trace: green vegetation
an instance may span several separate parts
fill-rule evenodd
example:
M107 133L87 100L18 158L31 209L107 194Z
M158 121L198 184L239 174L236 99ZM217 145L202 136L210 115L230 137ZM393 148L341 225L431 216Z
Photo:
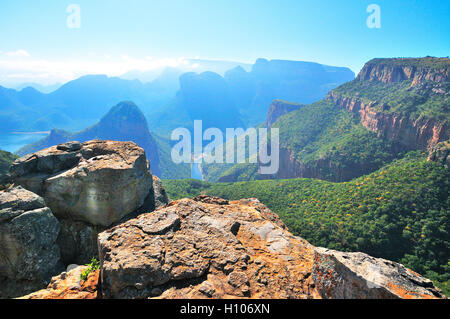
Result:
M434 69L444 69L450 67L450 58L444 58L428 57L430 56L422 58L377 58L373 59L366 63L366 65L370 64L375 65L400 66L409 67L423 68Z
M390 142L378 138L376 134L366 129L348 112L335 106L329 101L323 100L282 116L272 127L280 128L280 146L292 151L295 158L299 163L308 167L316 167L318 160L327 161L333 164L327 167L317 167L319 174L327 180L340 180L336 175L337 171L359 172L358 176L374 171L393 159L392 146ZM352 178L342 178L346 180Z
M80 278L81 280L86 281L90 273L99 269L100 268L100 264L98 260L96 258L92 258L91 261L91 263L85 265L88 266L88 269L87 269L81 273Z
M259 128L265 127L263 123L255 127L255 131L249 131L248 136L244 134L234 138L234 150L235 162L237 159L237 149L245 149L245 159L246 163L231 164L226 162L226 158L227 150L230 146L231 141L227 141L223 146L224 154L224 163L220 163L202 164L202 170L205 180L208 181L215 182L224 179L229 179L233 181L245 181L257 179L257 167L256 163L250 163L248 159L256 159L257 154L249 149L250 137L256 138L256 142L258 137L256 133Z
M280 216L294 234L301 236L315 245L346 251L362 251L377 257L381 257L399 262L433 280L448 294L450 277L449 250L450 241L449 234L450 227L448 216L450 209L449 193L450 171L442 165L426 161L425 153L411 152L402 159L393 162L370 174L353 180L349 182L335 183L313 179L272 180L231 183L207 183L189 180L179 181L163 181L166 191L171 199L207 194L233 199L256 197Z
M361 125L358 120L345 110L335 106L329 101L323 100L286 114L278 119L271 127L280 129L280 148L288 149L299 164L315 171L323 179L333 181L348 180L374 171L392 160L397 155L393 151L392 143L381 138ZM203 165L204 174L207 181L244 181L261 179L264 177L257 174L257 164L244 163L235 165L229 164L215 164ZM237 143L243 143L242 137Z
M181 164L176 164L172 161L171 156L171 141L157 135L153 133L153 136L156 142L159 159L161 164L160 163L161 176L158 176L162 179L185 178L191 178L191 169L190 164L180 163Z
M14 160L18 158L17 156L11 153L1 150L0 151L0 177L8 172L10 166Z
M449 95L444 93L450 91L450 82L437 83L433 82L420 84L415 86L411 86L412 80L390 83L384 83L376 81L361 81L357 79L340 86L332 91L346 97L357 98L366 103L377 102L374 106L378 111L386 113L393 113L417 119L421 117L433 119L441 121L448 121L450 118L450 112L449 107L450 103L450 99Z

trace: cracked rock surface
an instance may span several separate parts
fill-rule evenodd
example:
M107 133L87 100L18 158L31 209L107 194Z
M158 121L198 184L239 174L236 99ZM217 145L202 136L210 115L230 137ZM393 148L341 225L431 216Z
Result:
M58 273L63 267L60 261L60 250L56 243L57 238L60 228L60 224L40 196L26 190L19 186L0 192L0 298L16 297L39 289L47 284L52 276Z
M101 262L101 294L103 298L321 298L438 298L444 296L428 280L398 264L358 253L342 253L314 247L302 238L293 236L279 218L256 199L232 201L206 196L200 196L193 199L183 199L175 201L151 213L144 214L99 234L99 251Z

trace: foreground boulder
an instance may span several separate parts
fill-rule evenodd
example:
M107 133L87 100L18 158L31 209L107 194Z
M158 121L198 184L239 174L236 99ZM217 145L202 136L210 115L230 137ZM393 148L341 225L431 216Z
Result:
M214 197L200 196L193 199L178 200L151 213L144 214L99 234L99 252L101 263L101 292L103 298L228 298L237 297L260 298L436 298L443 297L431 282L398 264L360 254L342 254L316 248L301 238L292 235L278 217L256 199L229 201ZM374 282L372 277L381 279Z
M135 210L143 204L152 187L152 176L149 170L149 166L143 149L131 142L119 142L94 140L82 144L74 142L58 145L21 158L15 161L10 169L10 173L15 182L43 197L56 216L85 222L97 226L108 226Z
M60 261L60 250L56 243L60 227L59 223L49 208L45 206L43 198L20 187L15 187L0 192L0 298L16 297L41 288L47 285L51 277L62 270L62 265Z
M10 176L14 183L42 196L60 222L61 228L58 243L61 249L62 262L67 265L71 263L84 264L90 261L98 253L97 242L98 233L123 220L129 215L136 216L138 212L149 212L155 208L155 195L153 189L153 180L149 165L144 150L132 142L123 142L94 140L83 143L70 142L51 147L33 154L27 155L15 161L10 168Z

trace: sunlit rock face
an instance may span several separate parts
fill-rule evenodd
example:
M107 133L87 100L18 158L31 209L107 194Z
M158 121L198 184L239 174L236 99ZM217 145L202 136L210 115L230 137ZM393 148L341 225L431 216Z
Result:
M99 270L91 271L87 276L86 280L81 280L81 274L90 268L87 266L79 266L73 269L63 272L59 275L52 278L47 288L34 292L18 299L97 299L98 295L98 289L97 289L99 278Z
M68 143L52 147L21 158L14 162L10 171L15 183L20 185L44 197L47 204L52 210L56 216L84 222L97 226L108 226L135 210L143 204L152 187L152 177L144 150L131 142L119 142L94 140L82 144Z
M70 142L42 150L33 154L27 155L15 161L10 169L11 178L13 182L43 197L46 203L60 222L61 228L58 239L58 244L61 249L61 257L64 264L74 263L81 264L87 263L98 254L97 243L97 234L113 224L118 222L128 215L137 212L148 212L155 208L155 196L152 185L153 179L144 150L132 142L125 142L92 140L84 143Z
M253 298L443 298L442 293L428 280L397 263L359 253L345 253L314 247L302 238L292 235L279 217L256 199L233 201L202 195L192 199L184 199L173 201L151 213L145 214L109 229L99 234L99 247L101 263L100 288L102 298Z

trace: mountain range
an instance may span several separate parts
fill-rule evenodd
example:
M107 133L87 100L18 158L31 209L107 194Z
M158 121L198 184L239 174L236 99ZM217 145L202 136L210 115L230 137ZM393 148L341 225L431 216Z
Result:
M146 118L139 108L132 102L128 101L124 101L112 107L107 114L103 116L99 122L81 131L74 133L68 131L53 129L48 136L34 143L28 145L17 151L17 154L22 156L28 154L33 153L41 149L70 141L76 141L83 142L96 139L103 140L128 141L133 141L144 149L151 166L152 173L163 178L186 178L190 177L190 168L189 164L174 164L170 158L170 141L160 137L156 137L151 134L149 130Z
M205 179L211 181L233 181L253 179L310 177L339 182L346 181L372 172L408 151L415 150L430 150L438 143L450 139L449 125L450 121L449 73L450 63L448 58L427 58L418 59L374 59L365 64L357 78L330 91L324 99L299 108L281 116L269 126L280 129L280 169L275 176L258 176L256 164L239 164L233 167L213 164L203 166ZM280 102L272 104L268 116L287 107L288 102Z
M249 72L237 63L229 63L221 66L238 66L222 75L211 71L199 73L182 73L177 69L167 68L154 80L144 83L136 79L130 80L102 75L88 75L69 82L50 93L44 94L29 86L19 91L0 87L0 133L5 134L17 131L48 131L56 128L74 131L83 129L97 122L108 111L111 106L121 101L131 100L138 105L148 120L150 131L167 138L173 129L179 126L191 127L193 119L201 119L212 124L221 122L225 115L235 120L226 123L232 127L255 125L263 120L270 101L275 98L280 98L305 103L324 97L328 90L354 78L353 72L346 68L329 67L315 63L305 62L258 59ZM209 64L203 63L204 69Z
M450 58L417 58L375 59L367 62L357 77L337 86L342 74L327 67L295 62L258 60L248 73L239 66L221 76L213 72L181 74L179 88L175 96L149 118L132 102L122 102L115 106L95 124L77 133L53 129L47 138L21 149L18 153L22 155L71 140L110 139L136 142L144 148L154 173L160 176L171 200L205 194L219 196L227 200L257 198L280 216L294 234L306 239L314 245L347 251L360 251L399 262L430 278L446 293L450 292L449 261L449 166L450 161L449 124ZM193 119L202 119L207 125L223 128L229 125L247 125L257 122L257 127L278 128L280 132L280 169L277 174L266 176L259 175L258 164L201 164L204 182L185 178L190 176L190 164L174 165L170 159L171 142L164 137L176 124L191 128ZM301 80L308 75L318 77L315 89L309 88L308 95L301 97L295 88L302 88ZM4 152L3 161L10 162L15 158ZM236 138L238 143L245 143L245 136ZM35 92L27 90L31 102ZM328 94L321 91L330 84ZM291 74L296 73L306 72L301 77ZM253 107L253 114L245 116Z

